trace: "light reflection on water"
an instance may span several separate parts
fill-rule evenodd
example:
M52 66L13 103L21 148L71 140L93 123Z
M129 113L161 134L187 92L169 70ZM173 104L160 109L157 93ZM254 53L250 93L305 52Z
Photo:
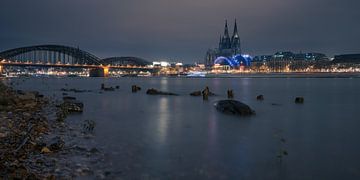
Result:
M88 78L71 78L67 79L31 79L18 86L23 89L40 90L51 96L55 91L56 97L61 97L61 89L66 82L71 88L90 89L95 92L70 94L85 102L85 113L75 118L85 119L90 118L97 121L95 142L108 154L108 162L111 162L113 168L122 172L121 176L130 179L141 179L144 174L151 179L206 179L360 179L360 144L358 140L360 136L359 106L360 98L360 79L332 78L220 78L191 79L171 78L120 78L116 79ZM257 114L253 117L239 118L218 113L213 106L215 101L226 98L226 89L234 89L235 99L243 101L255 109ZM201 90L208 85L212 91L220 96L212 97L204 103L201 97L189 97L189 93L196 90ZM181 94L179 96L149 96L144 93L149 87ZM100 84L104 82L109 86L120 85L120 90L98 94ZM284 147L289 153L280 164L277 158L278 153ZM133 83L141 86L143 90L135 95L130 90ZM301 105L294 104L295 96L305 96L305 104ZM255 97L260 94L264 94L265 98L263 102L256 101ZM280 138L286 138L286 144L280 143Z
M166 142L168 127L168 123L171 123L171 120L169 114L170 113L168 109L169 108L168 99L169 98L164 97L160 97L159 106L159 110L157 113L158 117L158 121L156 123L158 124L157 129L159 133L158 134L158 138L157 138L161 145L162 144Z

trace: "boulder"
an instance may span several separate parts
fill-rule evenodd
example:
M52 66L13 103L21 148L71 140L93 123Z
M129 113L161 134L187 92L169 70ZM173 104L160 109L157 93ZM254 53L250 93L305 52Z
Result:
M190 96L201 96L202 94L202 92L200 91L196 91L191 93L190 92Z
M72 88L71 89L61 88L61 91L68 92L82 93L85 92L91 92L91 90L84 90Z
M227 114L245 116L254 115L255 113L255 111L253 110L247 105L239 101L233 100L219 100L215 105L216 109L221 112Z
M104 87L103 90L106 91L114 91L116 89L112 87Z
M299 104L303 104L304 102L304 98L302 97L296 97L295 99L295 103Z
M61 104L61 108L66 111L71 112L83 112L83 108L84 106L82 102L75 100L74 100L69 99L65 101Z
M134 93L141 90L141 87L140 87L136 85L132 85L132 92Z
M64 146L65 144L64 140L60 137L53 137L55 138L51 139L50 143L49 148L51 151L57 151L61 150Z
M262 95L258 95L256 98L256 100L261 101L265 100L264 99L264 96Z
M72 101L70 100L76 100L76 97L66 96L64 96L63 99L65 101L70 101L68 100Z
M148 89L146 93L146 94L151 95L176 95L178 94L168 92L164 92L151 88L152 89Z
M91 120L85 120L84 124L83 125L83 130L89 132L93 131L95 127L96 124L95 121Z

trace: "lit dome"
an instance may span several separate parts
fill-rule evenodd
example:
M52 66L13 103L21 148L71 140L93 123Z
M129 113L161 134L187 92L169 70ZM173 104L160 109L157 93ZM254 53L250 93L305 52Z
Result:
M214 64L227 65L231 66L232 68L236 68L240 66L249 66L251 65L252 57L248 55L244 55L238 54L231 57L225 57L223 56L217 57L215 61L214 60Z

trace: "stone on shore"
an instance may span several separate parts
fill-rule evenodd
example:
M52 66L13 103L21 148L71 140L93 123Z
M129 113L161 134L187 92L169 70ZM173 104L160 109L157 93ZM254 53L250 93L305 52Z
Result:
M151 95L172 95L176 96L179 95L174 93L168 92L164 92L151 88L152 89L148 89L146 93L146 94Z
M255 115L255 111L253 110L247 105L239 101L233 100L219 100L215 105L216 109L221 112L227 114L243 116Z
M27 93L21 94L18 95L18 99L21 101L35 101L36 97L34 93L28 92Z
M63 108L63 111L66 111L71 113L72 112L79 112L79 113L83 112L83 110L84 106L82 102L75 100L67 99L69 100L65 100L60 106L62 110Z
M64 140L60 137L53 137L55 138L51 139L49 148L51 151L58 151L62 149L65 145L65 144Z

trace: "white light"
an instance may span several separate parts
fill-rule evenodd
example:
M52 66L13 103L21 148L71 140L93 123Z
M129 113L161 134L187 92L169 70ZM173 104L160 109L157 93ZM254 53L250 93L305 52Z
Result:
M162 67L166 67L170 65L168 62L163 61L161 62L160 63Z

